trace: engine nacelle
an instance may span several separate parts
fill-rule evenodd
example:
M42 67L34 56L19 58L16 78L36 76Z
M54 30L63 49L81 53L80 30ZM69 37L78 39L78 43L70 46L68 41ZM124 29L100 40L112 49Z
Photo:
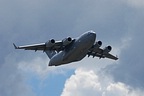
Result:
M64 46L68 45L72 42L72 38L71 37L67 37L69 38L64 38L66 39L62 40Z
M52 39L50 40L45 43L46 45L46 47L52 47L55 43L55 41L56 40Z
M99 41L95 43L97 44L94 45L94 47L98 48L102 46L102 43L103 42Z
M103 54L108 53L112 50L112 47L110 46L108 46L103 49L103 51L104 49Z

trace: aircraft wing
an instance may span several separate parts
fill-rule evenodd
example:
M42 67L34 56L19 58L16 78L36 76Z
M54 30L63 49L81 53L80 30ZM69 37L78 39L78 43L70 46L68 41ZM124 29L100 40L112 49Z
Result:
M35 44L22 46L18 46L18 48L13 42L13 44L15 48L15 49L19 49L32 50L44 50L45 46L45 43Z
M115 60L118 60L118 57L113 55L109 53L111 51L111 47L109 46L105 47L104 49L98 48L100 47L96 48L92 48L88 53L88 56L91 56L96 57L94 56L101 58L107 58Z
M65 46L63 41L59 41L49 40L48 42L44 43L34 44L30 45L18 46L16 46L13 42L13 44L15 48L16 49L20 49L29 50L33 50L38 51L36 50L42 51L51 50L60 51L64 49L64 48L74 41L74 40L73 38L72 42L71 41L68 45L68 43L65 44Z

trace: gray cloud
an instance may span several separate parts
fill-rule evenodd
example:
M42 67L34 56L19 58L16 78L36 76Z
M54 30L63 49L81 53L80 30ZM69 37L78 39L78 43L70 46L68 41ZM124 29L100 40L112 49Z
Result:
M78 1L68 1L64 0L60 1L56 0L50 1L52 0L30 0L32 1L26 0L20 0L22 1L16 0L11 1L9 0L1 0L0 3L0 38L1 45L0 50L1 50L0 54L0 75L4 78L0 78L1 84L0 85L1 95L8 95L13 92L16 94L20 94L21 90L27 90L23 93L33 94L29 85L25 85L26 77L21 74L22 69L17 69L18 67L16 62L20 62L25 60L29 62L33 61L38 57L44 56L42 53L36 53L32 52L14 50L12 45L13 41L14 42L19 45L35 43L44 42L52 38L56 38L57 40L62 39L65 37L70 36L74 37L78 36L85 31L89 30L93 30L97 32L97 38L103 41L104 45L109 44L120 50L119 64L110 66L105 68L106 72L108 72L113 76L116 81L120 81L125 83L134 87L144 87L143 82L144 78L143 74L143 48L143 32L144 30L143 25L144 16L142 4L143 4L141 0L137 0L137 2L128 0L122 0L118 1L114 0L108 0L110 1L104 0L99 1L95 0L88 1L90 0ZM123 38L128 39L126 38L131 38L130 42L128 47L122 49L120 47L124 45L122 41ZM14 89L18 88L21 84L23 89L19 89L18 93ZM92 64L96 61L91 59L87 59L82 61L89 62L88 60L92 60ZM4 80L8 77L9 79L13 78L12 82ZM17 52L18 56L12 55L15 51ZM104 65L103 67L107 66L104 59ZM10 91L11 87L13 89L10 93L6 90ZM16 83L16 81L19 76L19 79ZM38 68L34 66L35 70ZM28 65L26 61L26 67ZM6 72L6 75L2 74ZM13 83L16 85L13 87ZM16 61L12 61L16 59ZM28 68L31 66L30 64ZM13 59L10 58L13 57Z
M126 35L127 38L132 38L130 42L129 43L129 47L125 49L121 50L120 61L118 65L113 65L114 69L110 68L108 69L112 72L109 73L113 74L116 80L117 81L121 81L136 87L142 87L144 88L143 82L144 78L143 72L144 65L143 64L144 60L143 59L143 53L144 55L143 48L144 50L143 41L144 36L143 33L144 29L143 26L144 22L143 24L144 15L143 12L139 10L134 10L128 20L128 32L126 33L127 37Z
M26 96L24 95L31 96L35 96L35 95L32 90L31 86L29 86L26 82L26 78L24 78L24 77L21 73L21 71L16 67L18 66L16 62L15 58L11 57L15 55L10 55L6 57L5 60L5 62L2 66L1 64L0 71L0 95L3 96Z
M143 48L143 37L144 37L143 33L144 29L143 26L144 14L142 10L144 9L142 8L140 3L144 4L143 3L138 1L137 4L139 3L140 4L140 8L138 5L134 6L131 5L131 1L126 2L124 1L120 2L116 2L110 1L111 2L107 2L107 5L103 8L108 8L103 11L105 12L111 12L111 14L107 13L104 14L106 15L99 14L99 16L101 16L97 21L101 22L96 26L102 28L99 32L96 32L101 36L105 42L110 43L113 45L116 45L117 47L120 51L119 60L118 64L108 66L105 68L101 70L103 70L110 73L113 77L116 82L122 82L126 84L135 88L135 87L142 88L144 87L143 83L144 77L142 73L143 73L143 67L144 69L143 62ZM84 25L79 28L83 27L87 28L89 25L86 23L87 19L92 22L89 23L94 23L91 25L93 25L97 24L93 21L97 18L96 13L98 11L95 10L93 11L96 7L91 6L86 14L91 15L91 16L82 15L83 16L85 16L83 18L79 20L79 25L82 24ZM111 4L108 3L111 3L115 5L116 6L110 6ZM90 60L88 64L90 65L87 66L91 66L89 63L93 63ZM95 19L94 17L90 19L90 18L87 17L91 17L92 16L95 16ZM102 26L100 26L100 24L105 25L104 27ZM95 70L93 65L91 68ZM99 2L100 6L101 5L103 4ZM100 11L102 14L103 10ZM113 9L108 9L110 8L115 8ZM94 13L96 14L91 14L89 13ZM100 31L103 33L99 33ZM110 38L107 37L112 37ZM105 40L110 40L108 41Z

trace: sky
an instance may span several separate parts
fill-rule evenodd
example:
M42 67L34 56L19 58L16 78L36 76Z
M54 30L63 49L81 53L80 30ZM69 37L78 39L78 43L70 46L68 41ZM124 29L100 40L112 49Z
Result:
M144 69L144 61L143 57L144 51L143 52L144 47L143 43L144 33L144 1L142 0L80 0L74 1L60 0L0 0L0 45L1 43L0 52L0 96L88 96L86 95L95 96L144 96ZM108 45L112 45L112 54L118 55L119 60L115 61L107 59L90 58L86 57L81 61L73 63L66 65L55 67L49 67L48 64L49 60L44 52L39 52L19 50L15 50L12 44L21 45L45 42L53 38L56 40L61 40L69 36L73 38L77 37L88 30L92 30L96 32L97 36L96 40L101 40L103 43L102 48Z

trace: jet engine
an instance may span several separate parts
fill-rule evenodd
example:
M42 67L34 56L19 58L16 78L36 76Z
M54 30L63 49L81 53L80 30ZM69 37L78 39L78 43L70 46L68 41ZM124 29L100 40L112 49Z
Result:
M99 41L95 43L97 44L94 45L94 47L98 48L102 46L102 43L103 42Z
M55 43L55 41L56 40L52 39L50 40L45 43L46 45L46 47L52 47Z
M72 42L72 38L70 37L68 37L63 40L62 41L64 46L68 45Z
M103 49L103 54L108 53L112 50L112 47L110 46L108 46Z

